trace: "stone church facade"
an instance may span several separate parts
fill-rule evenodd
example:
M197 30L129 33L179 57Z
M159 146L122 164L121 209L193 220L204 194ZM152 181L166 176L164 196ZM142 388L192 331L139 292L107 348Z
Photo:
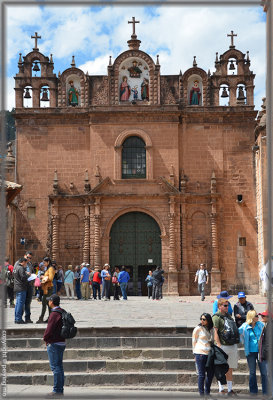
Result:
M255 120L256 114L253 101L254 75L250 68L249 56L236 49L231 35L231 44L226 52L220 56L216 52L215 73L206 72L198 66L195 57L191 68L177 75L161 75L159 57L155 61L141 49L134 29L127 49L112 62L110 57L107 74L103 76L92 76L77 68L73 56L71 67L56 76L52 55L47 57L40 53L37 44L37 33L33 50L18 61L19 72L15 75L17 147L17 182L24 187L19 196L17 222L17 255L21 255L27 247L39 258L47 254L63 265L85 262L101 266L108 261L111 266L126 265L132 277L131 293L139 294L144 292L143 280L149 269L160 264L165 271L164 291L170 295L188 295L197 294L194 276L199 264L204 262L210 274L210 292L214 294L225 289L233 291L243 289L250 293L258 293L257 238L253 152Z

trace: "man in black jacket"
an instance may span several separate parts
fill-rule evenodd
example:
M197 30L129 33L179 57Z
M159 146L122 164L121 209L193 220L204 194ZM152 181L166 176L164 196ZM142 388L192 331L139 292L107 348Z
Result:
M54 382L53 391L46 396L48 398L55 398L63 395L64 387L64 378L63 359L63 355L65 348L65 339L61 335L61 330L63 325L62 320L62 314L58 311L63 311L60 307L60 297L56 293L47 298L49 307L56 312L51 312L48 320L48 324L44 334L43 339L46 343L48 356L51 370L52 370L54 378Z
M157 266L155 271L152 274L153 280L153 284L152 299L155 300L159 300L160 295L160 291L161 287L160 286L162 282L162 275L164 274L164 270L162 270L160 266Z
M234 306L234 313L236 324L238 328L245 322L246 322L246 318L247 312L254 309L254 308L251 302L246 301L246 296L244 292L239 292L238 295L238 301Z
M16 295L15 318L15 323L20 324L24 324L25 322L22 318L23 313L25 304L28 284L28 278L30 275L30 273L26 271L27 261L26 257L21 257L23 258L20 258L17 264L14 268L13 274L14 276L14 292Z

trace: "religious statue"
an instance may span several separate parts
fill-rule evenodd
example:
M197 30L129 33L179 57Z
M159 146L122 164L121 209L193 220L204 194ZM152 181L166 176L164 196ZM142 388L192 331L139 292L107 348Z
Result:
M127 76L123 76L121 85L120 86L120 101L128 101L131 93L131 89L127 81Z
M132 87L133 97L134 101L138 100L138 91L137 87L139 86L136 85L133 89Z
M146 78L145 77L141 85L141 96L142 100L147 100L148 102L149 98L149 80Z
M138 69L137 62L135 59L132 63L134 65L127 69L130 73L130 77L135 78L139 78L141 73L143 72L141 71L139 67Z
M69 105L73 106L77 106L78 104L79 98L79 94L78 90L74 87L74 83L73 80L69 81L70 87L68 94Z
M195 79L194 84L190 91L190 105L198 105L200 104L201 96L201 92L199 86L199 81Z

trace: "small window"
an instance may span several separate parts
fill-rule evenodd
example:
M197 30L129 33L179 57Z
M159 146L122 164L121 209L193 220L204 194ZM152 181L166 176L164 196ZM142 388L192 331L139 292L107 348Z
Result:
M36 207L28 207L27 210L27 215L28 219L34 219L36 215Z
M136 136L132 136L125 140L123 144L122 155L122 179L133 179L146 178L146 153L145 142L140 138Z
M246 238L244 237L240 237L239 240L239 246L246 246Z

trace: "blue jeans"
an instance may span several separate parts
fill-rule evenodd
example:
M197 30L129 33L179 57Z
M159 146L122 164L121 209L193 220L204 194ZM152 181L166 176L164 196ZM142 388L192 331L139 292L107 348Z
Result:
M267 393L267 372L266 363L264 360L263 362L258 361L258 359L258 353L256 352L252 352L247 356L247 360L249 369L249 387L250 393L257 394L258 392L257 380L256 375L256 362L257 360L258 362L259 369L260 369L262 385L262 393L265 394Z
M22 321L22 317L25 304L26 298L26 291L21 291L16 293L16 297L15 314L15 321Z
M75 287L77 298L80 299L82 298L81 291L81 287L80 280L76 280Z
M124 300L127 300L127 291L126 293L127 286L127 282L120 282L120 286L122 294Z
M53 391L55 393L63 393L64 387L64 380L63 359L63 355L65 348L65 346L59 345L54 343L52 344L47 344L47 351L51 370L52 370L54 378L54 382Z
M106 280L104 279L102 283L102 297L104 297L110 299L110 280Z
M204 394L204 383L205 385L205 394L210 394L210 389L211 385L214 375L214 370L213 368L208 370L206 375L206 371L205 367L207 360L208 356L207 355L199 354L195 354L195 359L198 371L198 386L199 394L202 395Z

